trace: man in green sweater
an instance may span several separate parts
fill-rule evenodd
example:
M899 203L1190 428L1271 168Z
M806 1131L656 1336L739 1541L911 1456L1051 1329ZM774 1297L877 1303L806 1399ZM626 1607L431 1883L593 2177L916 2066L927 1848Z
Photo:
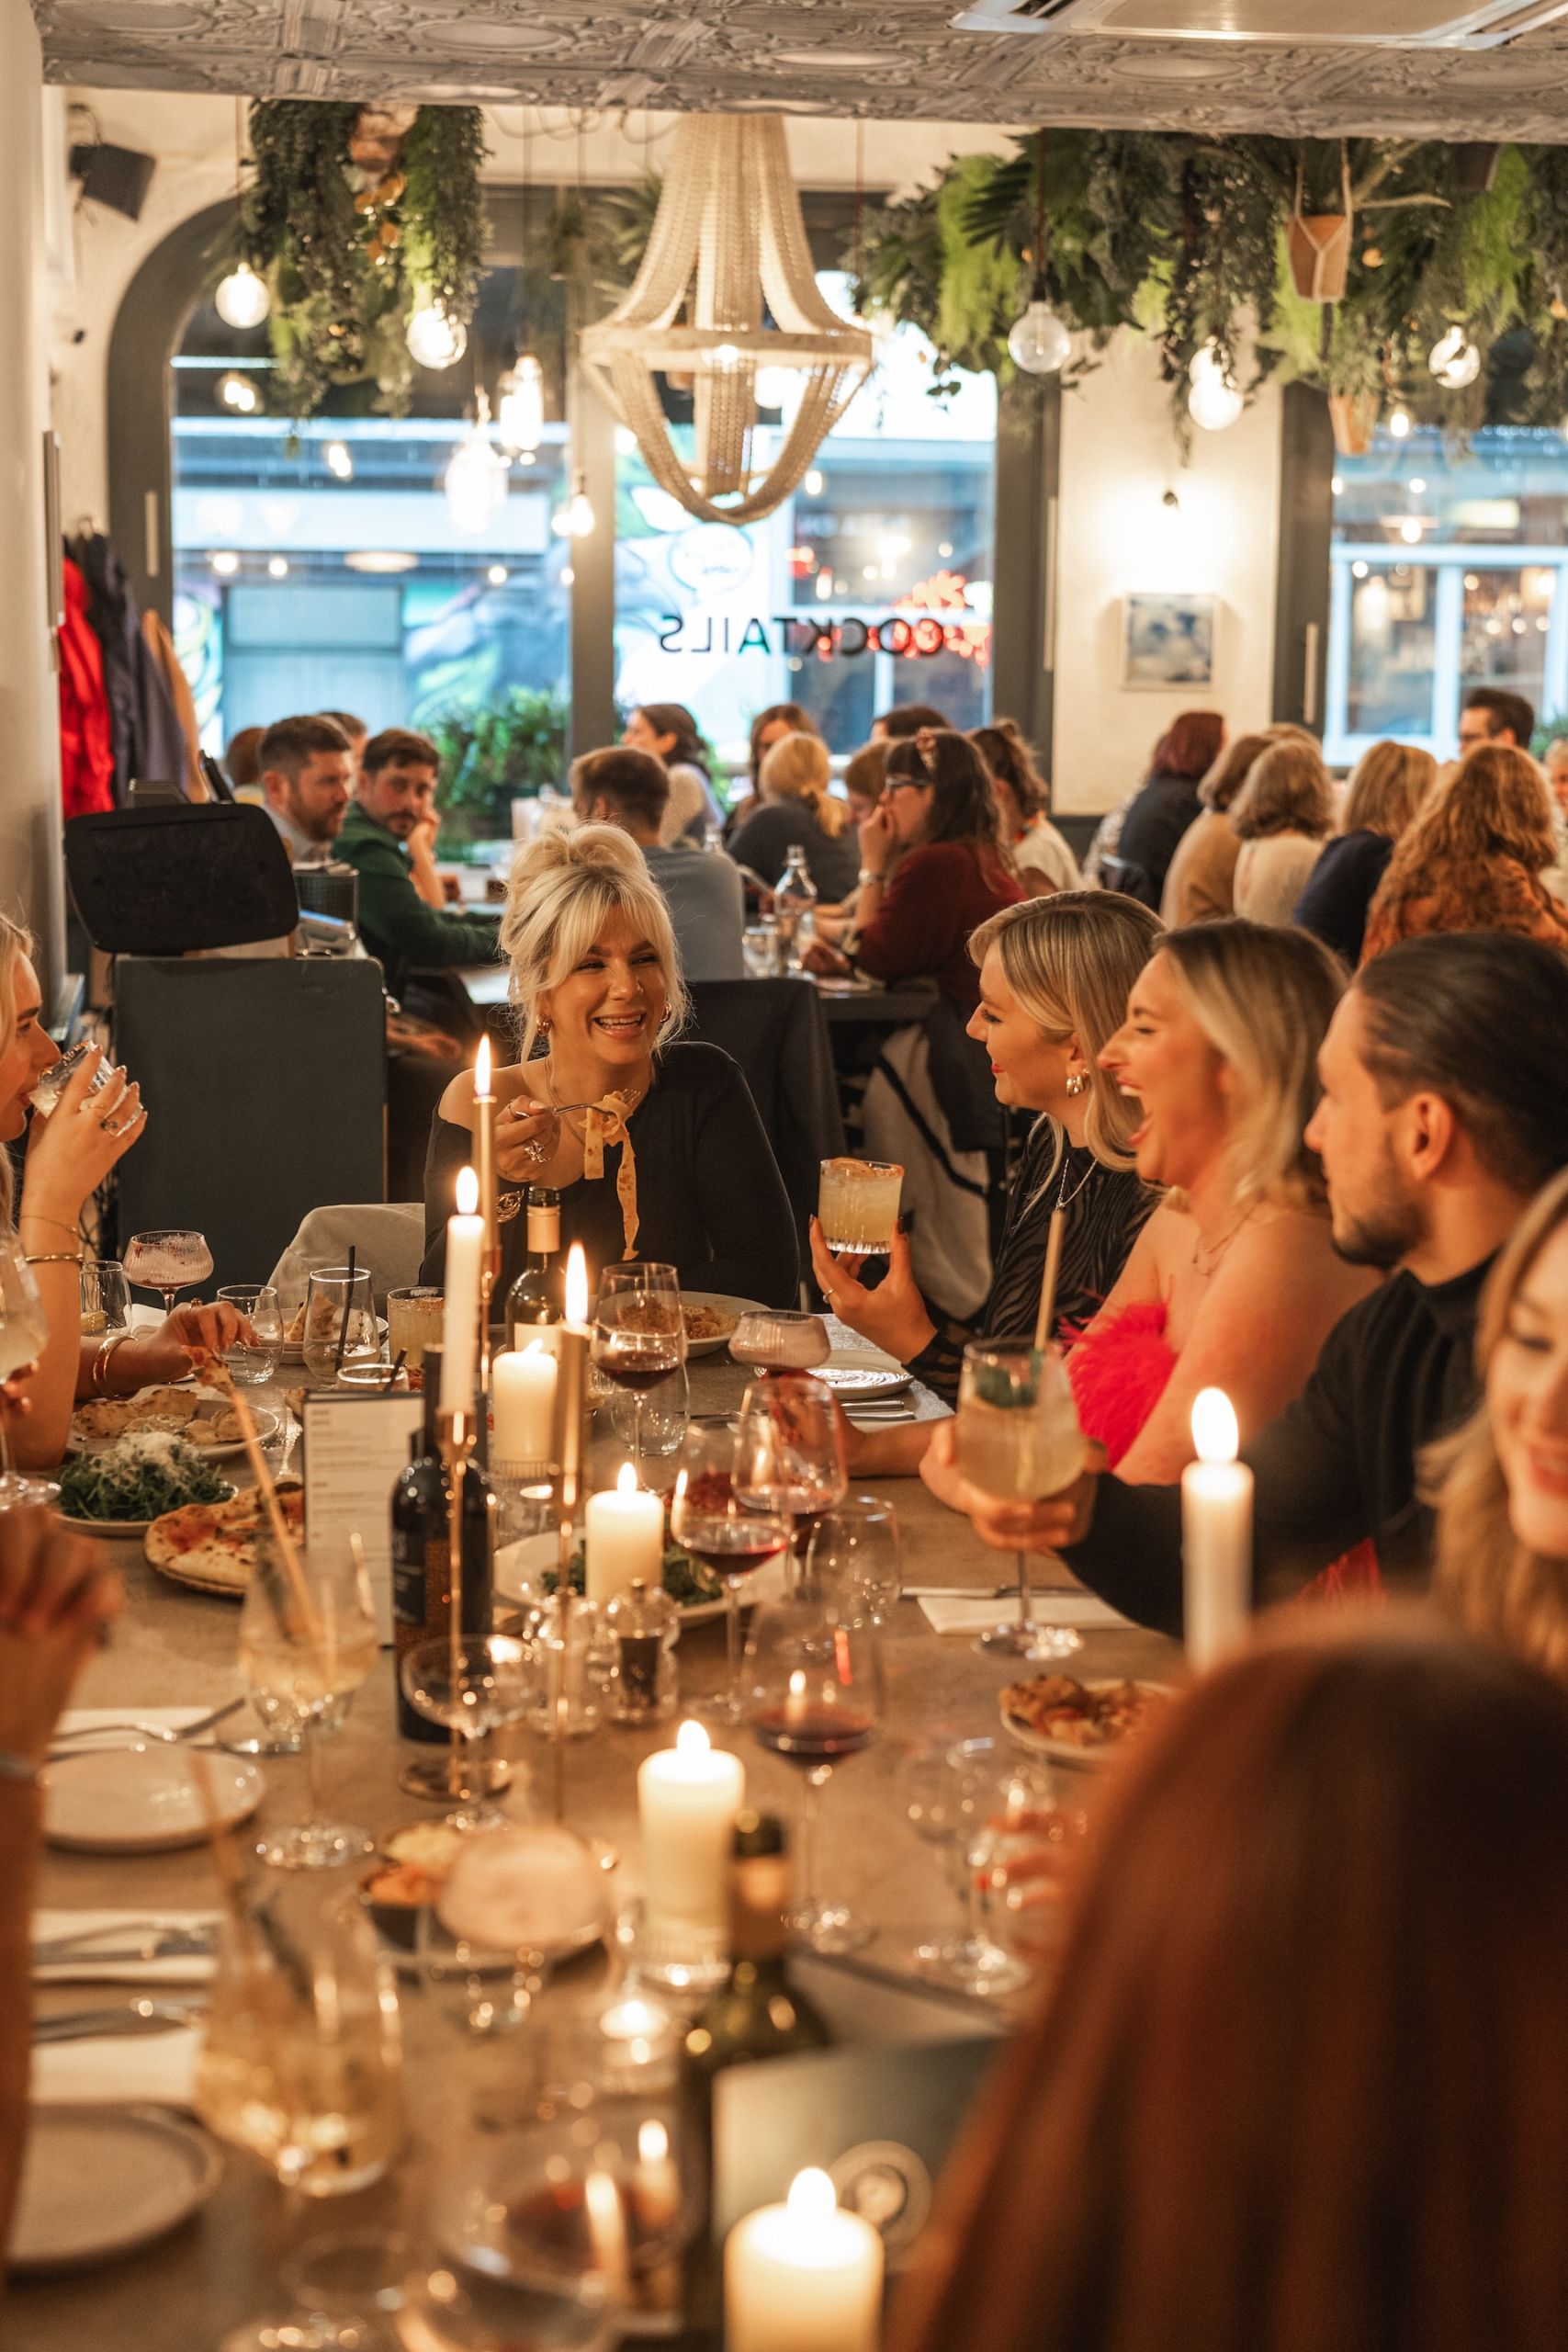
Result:
M439 754L430 738L404 729L389 729L369 739L363 752L355 799L348 809L335 844L336 858L353 865L358 874L358 928L367 951L382 963L390 993L400 997L411 973L486 963L498 958L498 915L434 907L425 902L415 886L408 842L419 825L437 776Z

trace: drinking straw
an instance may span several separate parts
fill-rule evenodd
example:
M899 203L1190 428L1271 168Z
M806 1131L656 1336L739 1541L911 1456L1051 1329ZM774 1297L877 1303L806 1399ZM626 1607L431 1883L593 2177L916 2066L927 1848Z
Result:
M1057 1286L1060 1260L1065 1230L1065 1209L1058 1207L1053 1211L1050 1222L1033 1343L1035 1353L1043 1353L1050 1331Z
M356 1246L351 1243L349 1248L347 1275L344 1304L335 1355L336 1368L341 1371L345 1347L354 1292L356 1263Z
M239 1421L242 1438L288 1581L319 1658L325 1657L325 1645L314 1604L277 1494L276 1487L261 1446L252 1414L227 1365L215 1357L207 1359L206 1374L228 1397Z
M384 1385L384 1393L389 1393L394 1389L398 1377L405 1363L408 1351L404 1348L399 1351L398 1355L390 1369L388 1379Z

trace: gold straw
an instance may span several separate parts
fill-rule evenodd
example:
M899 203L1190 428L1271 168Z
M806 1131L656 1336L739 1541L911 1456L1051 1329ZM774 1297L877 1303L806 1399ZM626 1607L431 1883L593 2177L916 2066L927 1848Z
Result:
M1053 1213L1050 1223L1033 1344L1035 1353L1043 1352L1047 1343L1055 1306L1066 1219L1064 1208L1058 1207Z
M307 1629L308 1636L324 1667L326 1662L324 1639L311 1594L246 1401L237 1387L227 1367L215 1358L209 1358L203 1371L229 1398L237 1417L247 1457L265 1510L286 1577Z

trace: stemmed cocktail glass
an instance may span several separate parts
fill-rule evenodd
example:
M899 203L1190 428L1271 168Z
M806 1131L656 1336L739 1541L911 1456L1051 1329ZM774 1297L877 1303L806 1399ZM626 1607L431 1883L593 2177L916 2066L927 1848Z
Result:
M126 1279L132 1287L155 1289L163 1294L166 1315L172 1313L179 1290L205 1282L213 1272L213 1261L206 1238L196 1229L153 1229L133 1236L126 1247L122 1262Z
M1079 1474L1084 1450L1069 1384L1059 1357L1023 1347L975 1342L965 1347L958 1398L955 1437L957 1465L966 1482L987 1496L1010 1502L1032 1502L1061 1491ZM1068 1627L1037 1627L1032 1624L1028 1552L1017 1552L1018 1611L1016 1620L998 1624L979 1636L975 1646L985 1652L1037 1660L1066 1656L1081 1647L1081 1636Z

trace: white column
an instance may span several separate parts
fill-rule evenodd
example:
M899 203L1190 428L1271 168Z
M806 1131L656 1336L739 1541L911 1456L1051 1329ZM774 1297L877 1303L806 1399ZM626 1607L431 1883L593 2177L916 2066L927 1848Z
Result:
M39 39L28 6L0 6L0 543L6 549L0 578L0 904L27 922L37 933L47 1007L64 964L56 677L51 665L47 611L42 444L49 419L48 356L50 298L43 194L43 85Z

